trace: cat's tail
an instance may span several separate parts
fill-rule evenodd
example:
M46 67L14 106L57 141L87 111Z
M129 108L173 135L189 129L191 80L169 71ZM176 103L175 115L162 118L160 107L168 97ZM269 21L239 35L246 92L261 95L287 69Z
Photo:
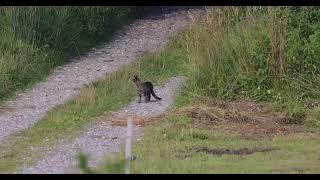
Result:
M154 93L154 92L153 88L152 87L151 93L153 97L159 100L163 99L159 97Z

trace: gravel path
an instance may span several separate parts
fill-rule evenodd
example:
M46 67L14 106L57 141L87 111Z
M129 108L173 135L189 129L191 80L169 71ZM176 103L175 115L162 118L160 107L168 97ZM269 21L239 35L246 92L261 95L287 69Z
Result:
M111 125L110 116L100 119L97 123L90 126L85 132L81 133L81 136L76 138L70 142L63 143L51 149L46 157L40 160L31 166L22 168L18 173L37 174L44 174L79 173L77 166L78 163L76 157L77 153L81 151L89 155L89 167L96 167L103 162L108 153L113 152L118 152L125 142L126 131L126 127L116 126ZM168 109L174 101L174 95L177 89L183 85L184 79L183 77L174 77L161 87L155 87L156 94L163 98L161 101L155 101L148 103L137 103L136 100L130 103L129 105L114 113L112 117L127 117L127 115L139 116L145 118L153 117L159 115ZM135 141L143 135L143 127L138 126L134 126L133 134Z
M102 48L96 49L84 56L80 58L73 59L71 63L56 69L54 73L48 77L46 81L37 84L31 89L23 93L18 94L17 98L13 101L9 101L2 105L0 113L0 141L4 140L10 134L26 128L30 127L43 117L44 117L49 110L58 105L64 103L77 93L82 86L103 77L122 66L131 62L141 53L147 51L153 51L163 47L167 44L168 40L180 30L193 22L194 18L203 15L205 11L201 9L192 9L187 11L183 10L169 13L162 16L157 16L157 18L149 18L137 20L132 24L127 26L115 36L114 41L104 45Z

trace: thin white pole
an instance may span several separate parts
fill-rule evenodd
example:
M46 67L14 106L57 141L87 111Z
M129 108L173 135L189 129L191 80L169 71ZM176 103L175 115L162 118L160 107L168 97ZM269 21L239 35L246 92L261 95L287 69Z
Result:
M125 155L126 159L125 168L125 174L130 174L130 164L132 157L131 159L132 149L132 128L133 124L132 122L133 118L131 116L128 118L127 125L127 133L126 140Z

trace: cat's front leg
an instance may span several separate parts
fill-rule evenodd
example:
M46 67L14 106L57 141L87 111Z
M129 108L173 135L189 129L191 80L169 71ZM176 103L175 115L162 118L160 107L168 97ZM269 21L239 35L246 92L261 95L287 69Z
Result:
M137 102L140 103L141 103L141 96L140 94Z

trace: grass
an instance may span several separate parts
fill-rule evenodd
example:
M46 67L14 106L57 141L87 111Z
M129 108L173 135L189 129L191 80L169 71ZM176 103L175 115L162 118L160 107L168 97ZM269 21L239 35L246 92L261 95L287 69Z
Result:
M229 173L298 173L320 173L319 161L320 162L318 151L320 142L318 137L305 134L294 134L283 136L278 136L272 139L249 140L235 135L229 134L219 131L207 129L191 128L185 125L191 124L187 117L170 117L160 119L153 127L148 127L145 133L143 141L135 144L133 153L136 158L132 163L132 173L152 174L165 173ZM221 155L216 155L203 152L197 152L194 150L200 147L210 149L221 148L234 149L262 147L278 148L269 152L259 152L247 155L231 155L227 154ZM169 128L179 124L181 128Z
M0 101L4 101L8 98L13 97L17 91L26 89L30 87L35 83L46 78L54 69L54 68L67 62L71 58L86 53L89 49L111 39L112 35L124 25L134 19L134 7L31 7L0 7L0 23L1 27L0 32Z
M186 34L184 39L181 43L186 50L190 83L186 95L190 96L191 100L195 96L205 96L230 100L245 97L258 101L271 103L275 110L286 112L289 117L291 123L299 123L307 115L312 112L319 101L319 79L318 68L320 67L318 63L317 44L314 39L318 37L318 30L312 28L306 33L306 27L318 27L317 22L313 19L318 19L319 8L311 8L265 7L223 7L209 14L205 23L194 28ZM301 21L302 17L308 17L308 21Z
M312 126L319 128L320 126L320 109L318 106L311 114L307 119L307 120L311 125L312 123Z
M135 158L131 163L131 173L136 174L223 174L274 174L282 173L286 174L315 173L320 173L319 156L319 133L310 133L306 131L286 134L254 138L250 138L240 135L235 132L225 131L225 126L234 126L227 123L223 126L218 127L205 125L210 118L206 119L199 119L181 114L177 114L180 107L171 111L164 116L158 118L151 124L146 127L144 138L140 141L134 144L132 153ZM114 156L109 156L105 162L104 166L96 168L93 173L114 173L119 174L124 173L124 153L122 152ZM226 153L243 149L268 149L271 151L261 152L257 151L250 154L215 154L223 149L227 149ZM197 99L194 107L203 106L207 104ZM263 128L256 131L263 132ZM200 151L205 148L208 151ZM240 129L241 124L238 124Z

